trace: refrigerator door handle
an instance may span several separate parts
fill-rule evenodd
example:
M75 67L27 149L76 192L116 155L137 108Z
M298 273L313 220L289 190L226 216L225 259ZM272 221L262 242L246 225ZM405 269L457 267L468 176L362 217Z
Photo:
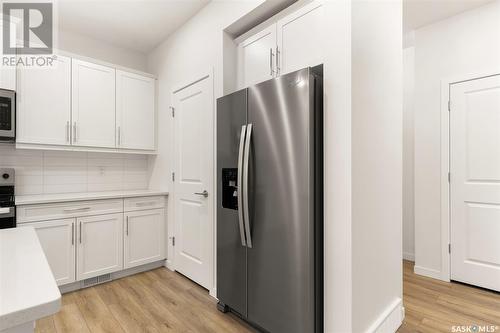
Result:
M243 182L243 167L244 147L246 134L246 130L247 126L243 125L241 129L240 138L238 158L237 187L238 216L239 220L239 226L241 241L242 246L246 246L246 243L243 217L244 219L243 210L243 196L242 192L243 192L242 186Z
M248 124L246 131L246 139L244 153L243 178L243 208L245 226L246 242L248 248L252 248L252 241L250 227L248 196L248 183L250 146L251 142L252 128L252 124Z

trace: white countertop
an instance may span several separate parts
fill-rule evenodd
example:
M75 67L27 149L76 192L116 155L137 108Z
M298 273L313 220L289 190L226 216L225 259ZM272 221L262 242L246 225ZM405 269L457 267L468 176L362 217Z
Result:
M51 315L59 311L61 304L61 295L44 254L35 231L32 227L0 229L0 331L33 321L46 316Z
M53 194L33 195L25 195L15 196L15 203L18 207L20 205L41 204L45 203L66 202L92 200L136 197L147 196L168 195L168 192L156 190L130 190L126 191L110 191L96 192L74 193Z

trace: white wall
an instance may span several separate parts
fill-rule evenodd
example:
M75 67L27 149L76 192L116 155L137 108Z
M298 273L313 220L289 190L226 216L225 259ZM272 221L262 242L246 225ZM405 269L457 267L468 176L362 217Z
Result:
M414 181L414 86L414 46L403 49L403 259L414 261Z
M441 80L474 72L484 72L500 68L500 1L492 3L422 28L415 31L415 199L415 247L416 271L422 274L447 279L449 276L443 276L443 265L441 254L448 244L442 244L440 200L441 169L440 130Z
M84 56L97 59L127 67L143 71L146 71L147 67L147 58L146 54L114 45L70 31L58 31L58 38L56 47L62 50Z
M76 192L87 192L125 190L147 189L149 184L148 160L146 155L137 155L102 153L68 152L15 149L12 145L0 145L0 168L14 167L16 171L16 195L39 194L46 194Z
M402 66L402 1L354 1L352 9L352 208L352 269L353 273L352 292L352 332L394 332L402 322L402 144L403 137Z

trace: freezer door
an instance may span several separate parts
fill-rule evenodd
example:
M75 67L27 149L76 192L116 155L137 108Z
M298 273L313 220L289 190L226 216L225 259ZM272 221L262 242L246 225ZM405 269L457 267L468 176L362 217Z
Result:
M257 85L249 88L248 99L248 125L252 124L253 129L250 145L249 200L249 210L252 247L247 249L248 265L248 319L267 331L275 333L306 333L315 331L314 312L315 295L314 290L314 167L313 161L314 151L313 115L314 111L309 69L304 69Z
M246 125L247 115L247 90L241 90L230 95L217 99L217 296L220 301L242 315L247 316L247 279L246 247L242 245L242 240L239 219L239 212L237 192L239 175L238 164L241 130Z

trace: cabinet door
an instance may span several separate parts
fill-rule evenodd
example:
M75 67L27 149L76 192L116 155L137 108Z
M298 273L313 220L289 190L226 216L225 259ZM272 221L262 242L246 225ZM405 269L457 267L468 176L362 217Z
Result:
M58 145L70 145L71 101L71 58L58 55L53 67L34 69L21 66L17 71L18 75L17 86L17 142L28 143Z
M37 233L40 242L47 260L58 285L64 285L75 281L75 219L63 219L51 221L23 224L17 225L20 227L33 227Z
M15 66L4 65L2 60L0 63L0 89L16 90L16 70ZM0 19L0 47L2 51L1 54L9 58L14 55L4 54L3 49L3 30L4 24L8 24L4 20ZM16 24L10 21L10 30L11 40L16 40Z
M77 279L81 280L120 270L123 268L123 214L111 214L109 215L104 215L81 218L77 218Z
M93 147L98 147L115 148L115 69L79 60L73 59L72 64L72 133L73 131L72 141L73 145Z
M278 71L280 75L295 71L306 67L318 65L323 63L323 45L325 40L323 37L323 7L321 2L315 1L303 7L297 11L280 20L277 24L278 44Z
M275 76L275 59L276 37L276 25L272 25L264 30L249 38L242 42L238 46L238 85L240 89L272 78Z
M155 150L155 79L133 73L117 70L116 73L116 79L117 137L117 144L118 148Z
M164 209L149 210L130 212L125 214L124 263L125 269L160 260L165 259L165 220Z

